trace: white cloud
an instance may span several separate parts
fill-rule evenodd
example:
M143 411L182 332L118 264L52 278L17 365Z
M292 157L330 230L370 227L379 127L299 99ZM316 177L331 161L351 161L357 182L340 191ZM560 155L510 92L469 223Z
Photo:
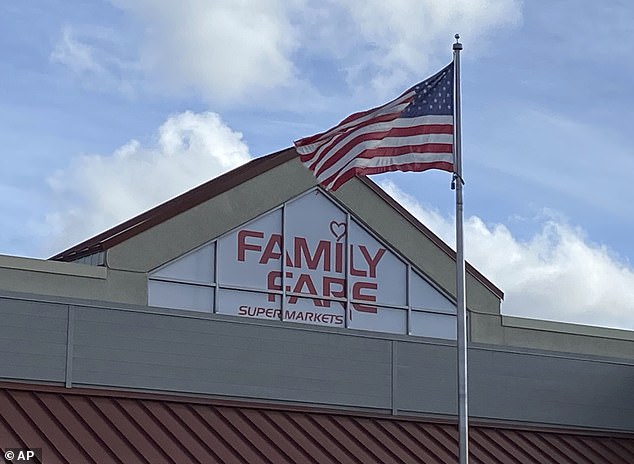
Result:
M68 27L64 27L62 31L62 35L51 54L51 61L67 66L74 72L79 74L88 73L103 73L103 68L96 58L94 50L91 46L78 40L72 28Z
M53 253L106 229L250 160L247 144L242 141L242 134L233 131L225 125L217 114L185 112L171 117L159 127L156 142L146 147L136 140L132 140L108 155L86 155L76 158L68 168L57 172L47 180L51 189L52 210L46 217L47 227L51 229L50 248L47 252Z
M590 242L582 231L554 218L544 220L539 231L528 240L517 240L506 226L499 224L488 226L477 216L465 219L465 251L467 260L482 272L505 292L505 300L502 307L503 314L535 318L613 327L634 330L634 271L611 254L607 248ZM422 205L413 197L403 192L390 181L382 183L382 187L401 204L448 243L455 243L453 218L449 219Z
M289 13L299 2L282 0L235 1L203 0L111 0L114 5L138 20L142 26L143 34L139 60L141 68L156 81L177 93L187 90L194 90L210 101L231 101L252 98L274 87L285 85L294 80L295 70L291 57L298 44L297 31L290 22Z
M466 42L471 54L488 47L488 38L501 29L517 26L521 21L521 2L517 0L394 0L387 2L383 0L337 0L324 3L322 8L330 13L314 16L321 21L313 26L320 38L311 42L326 44L323 53L337 55L348 72L349 83L355 87L363 86L363 92L368 93L367 85L371 82L374 91L385 97L404 86L410 84L412 79L421 78L451 60L451 45L455 33L460 33ZM340 14L333 26L333 16Z
M310 83L317 84L315 76L342 71L348 75L348 84L356 88L363 84L365 94L377 94L381 99L449 61L453 33L462 32L471 50L485 47L486 38L501 28L517 25L522 17L520 0L395 0L387 2L381 0L257 0L237 1L213 0L111 0L112 4L133 19L134 29L118 32L125 37L126 47L118 47L118 54L135 54L135 59L112 60L116 55L99 53L104 45L73 36L65 30L53 53L53 59L80 73L88 69L100 68L108 70L108 79L144 75L143 90L163 88L177 94L192 90L210 102L266 101L269 93L278 90L302 100L302 106L316 98ZM325 70L315 68L325 62L332 68ZM111 61L106 66L101 59Z
M138 82L138 66L135 62L125 58L123 51L125 47L115 31L101 27L76 27L66 26L61 30L61 35L50 55L50 62L65 66L78 76L85 87L97 89L103 91L115 91L130 97L134 96L135 92L134 86L136 79Z

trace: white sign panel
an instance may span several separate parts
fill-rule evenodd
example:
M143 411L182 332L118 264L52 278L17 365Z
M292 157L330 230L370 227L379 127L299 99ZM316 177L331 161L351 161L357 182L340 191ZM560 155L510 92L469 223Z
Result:
M166 287L155 281L177 282L181 286L199 282L184 268L188 262L197 267L196 275L204 275L204 280L213 279L208 285L216 289L206 292L213 297L214 312L245 317L399 333L417 333L428 337L439 331L439 336L453 338L449 325L455 320L453 303L418 274L411 271L406 262L377 239L320 191L314 190L261 217L249 222L217 240L214 248L210 246L160 269L150 276L150 300L160 300L151 296ZM186 277L180 281L174 273L180 272ZM429 313L442 315L425 317ZM206 262L210 268L205 272Z
M255 220L218 240L218 281L219 285L268 290L268 279L273 279L274 273L279 272L280 268L279 260L272 259L275 255L279 257L281 252L282 210L278 209L260 218Z
M287 204L284 213L284 228L281 223L281 211L276 211L242 227L219 240L219 265L218 278L221 285L229 284L262 292L247 292L219 293L218 312L229 314L339 326L344 326L347 307L349 321L353 321L358 313L360 328L370 325L380 327L378 304L405 306L407 302L407 265L353 221L348 221L345 213L317 190ZM283 312L281 307L282 291L286 294ZM372 323L361 323L369 318L377 320Z

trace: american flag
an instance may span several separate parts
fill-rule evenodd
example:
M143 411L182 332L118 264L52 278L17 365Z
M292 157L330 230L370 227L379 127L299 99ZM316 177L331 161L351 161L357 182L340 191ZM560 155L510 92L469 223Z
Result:
M353 114L328 131L298 140L294 143L300 159L326 189L335 190L357 174L376 174L391 171L423 171L429 169L453 170L453 62L436 74L411 88L389 103L366 111Z

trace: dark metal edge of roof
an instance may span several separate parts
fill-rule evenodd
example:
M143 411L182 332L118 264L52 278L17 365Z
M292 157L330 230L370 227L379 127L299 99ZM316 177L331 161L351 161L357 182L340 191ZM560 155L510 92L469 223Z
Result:
M104 251L181 213L223 193L263 173L288 161L297 156L295 149L291 147L274 153L257 158L159 205L137 216L61 252L48 259L59 261L73 261L100 251ZM375 183L366 176L357 176L360 180L397 211L424 235L435 244L452 259L456 260L456 252ZM466 269L475 279L481 283L500 299L504 300L504 293L475 268L467 262Z
M413 422L422 422L443 425L457 425L457 417L428 414L414 414L404 411L396 415L386 412L339 408L330 408L323 405L306 405L283 401L273 401L265 402L247 398L221 398L205 395L189 395L180 393L162 392L151 392L129 389L85 386L81 385L68 388L60 384L45 382L29 383L20 381L0 380L0 389L83 396L89 395L95 397L169 402L268 410L275 411L286 411L327 415L332 414L388 420L405 420ZM634 432L593 428L530 423L517 421L492 419L470 418L469 422L470 426L492 429L511 429L532 432L555 433L563 433L575 435L634 439Z
M50 260L63 261L72 261L99 251L104 251L154 226L225 192L271 169L288 161L297 155L294 148L289 148L261 157L252 160L236 168L159 205L145 212L63 251L49 258Z

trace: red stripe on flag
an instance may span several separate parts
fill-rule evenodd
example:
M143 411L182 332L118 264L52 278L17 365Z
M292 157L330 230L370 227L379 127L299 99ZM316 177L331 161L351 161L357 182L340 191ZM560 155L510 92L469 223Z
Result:
M440 132L434 132L425 134L421 134L419 127L409 128L393 128L389 130L378 133L365 134L354 139L332 154L328 153L328 158L319 169L315 171L313 166L308 167L318 176L338 162L356 146L361 143L374 140L378 141L383 140L387 137L403 137L420 135L451 135L453 132L453 126L447 126ZM369 148L360 153L357 157L369 158L386 154L401 154L409 152L416 153L430 153L435 151L432 147L442 145L448 147L442 149L441 153L451 153L452 148L452 144L426 143L418 143L413 145L405 145L390 147L383 147ZM413 147L422 147L418 149Z
M440 162L422 163L408 163L400 165L379 166L371 167L362 167L351 168L341 174L330 188L332 191L336 191L342 185L353 177L360 175L369 175L397 171L410 171L421 172L426 170L435 169L451 172L453 171L453 164L451 163L439 161ZM328 184L324 182L323 185L327 186Z
M311 153L303 156L302 162L307 162L317 155L312 164L318 163L327 153L328 148L337 144L342 139L348 136L356 131L373 124L392 121L400 117L400 112L376 116L377 117L360 122L356 125L337 132L330 130L334 133L321 144ZM306 145L303 138L302 140L296 142L296 146Z
M349 116L332 128L324 132L295 141L294 144L296 147L305 146L322 140L327 140L339 133L345 132L349 132L363 125L367 125L366 122L372 123L372 121L377 121L385 115L394 115L398 117L401 111L396 108L401 105L412 102L414 94L410 89L394 100L384 105L366 111L355 113ZM376 117L365 120L361 119L376 113ZM354 121L359 123L353 124Z
M434 169L453 170L453 85L452 80L453 62L433 76L418 84L387 104L348 116L338 125L322 133L301 139L295 142L301 160L326 188L336 188L356 174L373 174L398 170L408 171Z
M409 154L431 154L435 153L442 154L451 154L453 148L452 144L422 144L424 145L410 146L386 147L379 147L375 149L365 151L356 157L352 159L344 166L331 175L325 180L321 181L322 184L327 185L343 171L345 171L355 160L360 159L389 158ZM321 173L315 173L315 176L319 179ZM436 160L430 160L431 164Z

